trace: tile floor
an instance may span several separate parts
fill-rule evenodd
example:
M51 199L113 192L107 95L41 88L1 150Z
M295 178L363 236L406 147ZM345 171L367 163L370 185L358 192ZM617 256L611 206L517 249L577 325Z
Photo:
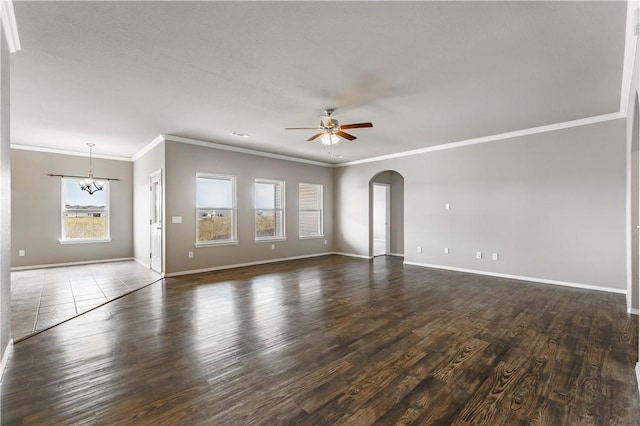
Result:
M134 261L123 261L94 264L39 269L11 272L12 338L17 340L55 325L129 292L147 285L160 279L160 275Z

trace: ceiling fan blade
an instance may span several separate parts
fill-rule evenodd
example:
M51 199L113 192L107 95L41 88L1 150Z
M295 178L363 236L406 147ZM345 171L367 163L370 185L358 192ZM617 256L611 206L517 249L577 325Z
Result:
M323 135L325 133L318 133L314 135L308 139L306 140L308 141L312 141L317 138Z
M316 127L312 128L300 127L287 127L289 128L285 128L285 130L321 130L321 129Z
M340 131L336 131L335 134L343 138L351 141L356 139L356 137L350 134L343 132L339 130Z
M344 129L361 128L373 127L373 124L369 122L364 122L366 123L358 123L341 125L340 128L340 129Z

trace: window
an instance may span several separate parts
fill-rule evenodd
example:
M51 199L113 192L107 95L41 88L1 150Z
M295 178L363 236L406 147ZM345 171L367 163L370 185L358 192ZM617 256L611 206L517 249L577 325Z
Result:
M255 184L255 240L264 240L285 239L285 215L284 211L285 193L285 185L283 181L276 181L260 179L256 179Z
M236 177L203 173L196 173L196 245L205 245L225 243L236 243Z
M81 189L79 185L79 179L69 178L62 178L62 232L61 243L86 242L103 242L110 241L109 226L109 182L107 181L102 191L97 191L91 194Z
M318 184L299 183L299 238L311 238L323 236L323 186Z

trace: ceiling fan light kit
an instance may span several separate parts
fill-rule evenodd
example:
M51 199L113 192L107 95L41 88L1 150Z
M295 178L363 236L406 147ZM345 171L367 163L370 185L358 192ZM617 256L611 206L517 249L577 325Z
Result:
M331 146L337 144L343 139L350 141L356 140L356 137L342 130L351 129L373 127L373 123L369 122L340 125L338 120L331 117L333 109L325 109L325 115L320 116L320 123L318 128L286 128L286 130L315 130L319 132L307 139L307 141L312 141L320 137L321 144L325 146Z

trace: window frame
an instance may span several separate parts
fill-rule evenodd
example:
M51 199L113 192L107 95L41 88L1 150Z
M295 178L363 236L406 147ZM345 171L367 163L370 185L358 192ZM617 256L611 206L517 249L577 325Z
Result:
M104 237L96 238L66 238L66 231L65 212L71 209L66 209L66 201L65 182L72 182L81 190L78 183L82 178L62 177L60 190L61 198L61 233L59 241L60 244L74 244L97 243L106 243L111 242L110 227L111 212L110 205L110 181L106 180L105 185L102 190L106 195L106 205L105 209L101 209L87 210L87 213L100 213L104 212L106 214L105 235Z
M194 181L194 195L195 229L195 247L219 246L224 245L234 245L239 243L237 229L237 177L234 175L229 175L205 172L196 172L196 178ZM232 223L231 229L232 235L230 239L218 240L200 241L198 240L199 232L199 211L204 209L221 210L231 210L231 215L230 215ZM198 187L197 180L198 178L205 179L230 181L232 185L232 208L218 208L213 206L204 208L198 207L197 202Z
M253 201L254 205L253 217L254 227L254 242L257 243L263 242L286 241L286 182L283 180L260 178L255 178L254 181ZM275 212L280 211L282 216L282 236L264 237L257 237L258 230L256 224L257 210L263 210L273 211L275 216ZM262 208L257 208L256 197L256 183L267 184L277 184L281 185L281 208L266 209Z
M322 184L303 182L299 182L298 189L298 234L300 240L307 239L315 239L324 238L324 185ZM300 191L301 185L306 185L319 187L319 209L302 209L300 206ZM302 235L300 231L300 212L319 212L320 216L319 221L319 234L309 235Z

